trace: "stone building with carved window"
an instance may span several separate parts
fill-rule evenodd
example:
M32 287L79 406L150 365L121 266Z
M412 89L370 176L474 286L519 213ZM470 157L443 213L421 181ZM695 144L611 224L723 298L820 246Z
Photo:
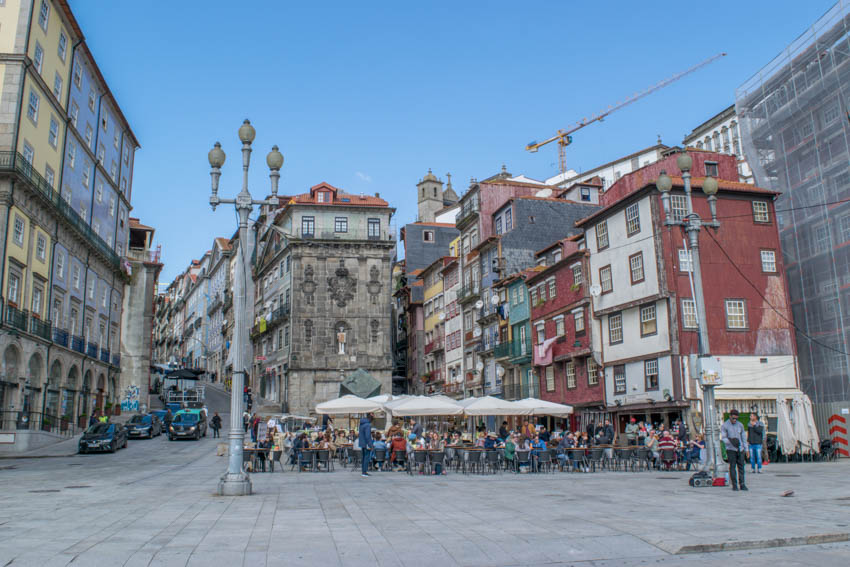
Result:
M254 349L252 387L263 402L278 405L286 412L305 415L313 411L316 404L338 396L340 381L360 367L381 382L383 394L391 391L392 360L391 351L391 271L396 249L394 229L390 224L394 210L378 195L372 196L348 194L327 183L320 183L306 193L282 199L283 205L274 211L265 206L256 225L257 243L254 263L255 319L251 333Z

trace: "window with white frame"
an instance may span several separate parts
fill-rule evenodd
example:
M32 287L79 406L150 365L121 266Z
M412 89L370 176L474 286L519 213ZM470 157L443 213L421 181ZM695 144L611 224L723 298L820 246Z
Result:
M15 214L14 222L13 235L13 239L15 243L19 246L23 246L24 238L25 224L23 220L19 215Z
M643 258L642 251L629 257L629 262L631 283L634 284L644 281L644 275Z
M46 0L42 0L41 3L38 18L38 23L45 33L48 31L48 25L50 9L50 3Z
M46 258L46 246L47 248L46 238L42 235L38 233L36 240L36 257L39 261L44 262Z
M48 141L50 145L55 149L58 145L59 125L55 118L51 117L48 135Z
M60 279L64 279L64 271L65 255L61 250L56 253L56 263L57 277Z
M76 63L74 69L73 77L73 81L78 90L81 86L82 67L80 63Z
M115 211L115 196L113 195L114 196L110 196L109 207L109 216L113 218Z
M43 292L42 288L34 285L33 287L32 294L31 310L34 315L40 315L41 311Z
M129 149L126 145L123 150L123 160L126 166L128 164L129 160Z
M769 217L769 213L768 204L766 201L753 201L752 205L754 221L761 223L766 223L770 221Z
M23 147L23 156L25 161L32 165L34 164L34 151L33 147L28 143L30 142L25 141Z
M562 257L562 252L560 249L556 249L553 253L553 264L558 262L561 261Z
M575 331L577 333L581 333L585 331L585 325L584 310L583 308L573 312Z
M335 217L334 224L334 232L339 233L348 233L348 217Z
M90 124L87 123L86 125L84 138L88 147L92 150L93 138L93 130Z
M37 71L41 73L43 68L44 52L42 47L38 41L36 41L35 46L33 60L34 65Z
M34 123L37 123L39 109L40 99L34 90L30 90L29 98L28 102L27 115Z
M109 115L107 112L103 112L101 118L101 126L103 131L106 132L108 129Z
M617 365L613 367L614 391L615 394L626 394L626 380L625 365Z
M110 176L114 183L117 179L117 165L116 163L113 159L110 166Z
M104 162L105 156L105 148L103 144L100 144L98 148L97 158L97 162L101 164L105 163Z
M67 50L67 38L64 32L60 32L58 44L57 52L60 58L64 62L66 58Z
M8 276L7 295L7 300L13 303L17 303L19 298L20 282L20 278L19 274L13 271L10 271Z
M689 250L683 248L678 250L679 262L679 270L683 272L691 272L693 268L693 261L692 252Z
M656 359L644 360L645 386L646 391L658 390L658 360Z
M671 215L673 219L677 221L684 219L687 214L687 203L685 195L671 195Z
M75 289L80 289L81 279L81 271L79 265L74 265L72 271L72 277L73 285Z
M102 203L103 199L103 183L104 182L100 181L97 186L96 193L96 199L98 203Z
M698 324L695 301L692 299L682 299L682 324L684 329L694 329L698 328Z
M556 296L556 282L555 278L550 278L547 283L548 283L548 290L549 298L553 300Z
M90 89L88 97L88 105L90 110L93 111L95 110L95 105L96 97L94 89Z
M560 337L565 335L565 320L563 315L559 315L554 318L556 329L556 336Z
M120 136L118 131L116 130L113 137L113 145L115 149L118 149L120 145Z
M762 271L768 273L774 273L777 271L776 262L775 251L771 250L761 250L760 252L762 268Z
M108 306L108 297L107 290L105 287L102 289L101 300L101 304L104 309Z
M80 207L79 213L81 217L82 218L86 221L88 221L87 208L85 204L81 204Z
M565 362L564 366L566 381L566 386L568 389L572 389L576 388L576 370L574 360L570 360Z
M554 370L553 365L546 366L545 372L546 390L551 392L555 389Z
M72 170L75 166L76 150L77 150L76 145L71 141L68 146L68 162Z
M55 177L55 173L53 169L49 165L45 165L45 179L51 188L54 187Z
M657 330L656 307L654 303L640 308L641 334L642 337L655 334Z
M82 180L84 186L88 189L90 182L90 171L91 165L86 158L83 165Z
M57 71L54 76L53 93L55 97L61 101L61 95L63 80L60 74Z
M571 266L573 277L573 285L578 286L582 284L583 280L582 267L580 263L578 263Z
M611 266L610 265L602 267L599 271L600 279L600 285L603 293L611 292L613 289Z
M544 322L538 322L535 326L537 344L542 344L546 340L545 327Z
M95 281L93 277L89 282L88 285L88 289L87 293L90 300L94 300L95 296Z
M608 247L609 243L607 225L607 221L602 221L596 225L595 229L596 231L597 249L601 250Z
M638 203L634 203L626 208L625 214L626 224L627 236L631 236L639 232L640 232L639 205Z
M588 356L586 365L587 369L587 378L589 386L593 386L598 384L598 366L595 360L592 356Z
M745 300L739 299L727 299L725 302L727 329L747 329L746 305Z
M77 126L79 112L79 108L76 102L72 102L69 115L71 119L71 122L76 129Z
M618 344L623 341L622 314L620 313L616 313L608 315L609 337L609 345Z

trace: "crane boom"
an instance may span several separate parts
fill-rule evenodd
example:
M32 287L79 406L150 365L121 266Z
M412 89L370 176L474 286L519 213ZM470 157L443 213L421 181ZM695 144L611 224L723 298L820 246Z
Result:
M610 114L643 98L704 67L727 54L723 52L711 57L661 81L640 92L636 93L596 114L588 118L583 118L564 129L559 131L553 136L541 142L533 141L526 145L526 150L530 152L536 152L539 148L552 142L558 141L559 151L559 166L561 174L566 171L565 147L572 143L571 134L593 123L601 121Z

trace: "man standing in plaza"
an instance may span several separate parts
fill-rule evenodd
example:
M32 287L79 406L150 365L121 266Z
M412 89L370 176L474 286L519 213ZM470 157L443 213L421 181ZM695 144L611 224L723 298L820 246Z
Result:
M359 426L358 443L361 450L361 476L368 477L368 468L371 454L370 453L373 447L373 442L371 426L372 415L371 413L361 418Z
M757 413L750 413L750 418L747 430L747 440L749 447L750 454L751 472L760 474L762 471L762 448L764 436L764 426L760 420Z
M638 426L636 422L636 418L632 417L631 416L630 421L625 428L625 435L629 446L636 446L637 442Z
M741 490L745 491L749 489L745 486L745 458L748 448L744 426L738 420L739 411L733 408L729 414L729 418L724 422L721 428L721 440L725 445L727 453L729 465L731 486L734 491Z

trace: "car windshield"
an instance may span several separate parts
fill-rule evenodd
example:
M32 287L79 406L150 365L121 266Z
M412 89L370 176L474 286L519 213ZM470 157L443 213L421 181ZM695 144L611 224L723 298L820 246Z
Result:
M97 423L92 425L86 430L86 434L93 435L103 435L109 433L112 425L105 423Z
M150 416L135 415L130 419L129 423L134 424L150 424L151 420Z
M198 416L194 414L183 413L178 415L174 418L173 423L188 423L193 424L198 422Z

